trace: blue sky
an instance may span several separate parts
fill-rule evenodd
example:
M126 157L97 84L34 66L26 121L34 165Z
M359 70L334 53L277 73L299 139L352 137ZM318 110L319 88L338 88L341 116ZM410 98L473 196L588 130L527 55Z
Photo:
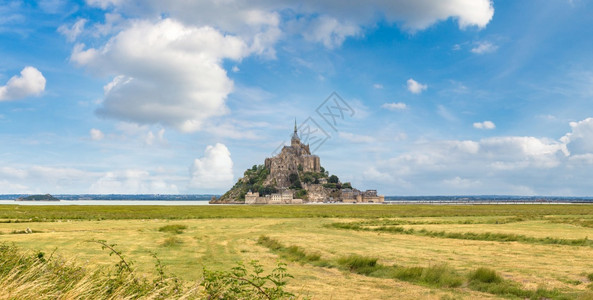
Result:
M385 195L422 195L485 194L592 196L593 164L593 4L588 1L564 1L412 0L350 2L327 0L313 2L287 1L171 1L97 0L77 1L0 1L0 193L224 193L252 164L262 164L282 142L288 142L295 117L302 130L313 123L325 132L326 141L314 150L327 170L361 189L374 188ZM350 109L331 126L316 111L328 108L325 101L334 91Z

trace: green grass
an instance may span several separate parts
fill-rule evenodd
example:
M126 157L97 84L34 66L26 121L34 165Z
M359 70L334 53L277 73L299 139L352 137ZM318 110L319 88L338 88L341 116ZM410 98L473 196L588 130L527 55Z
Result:
M132 219L192 219L215 218L384 218L407 217L457 217L480 216L518 216L527 217L551 215L593 215L593 205L293 205L289 206L263 205L259 206L243 205L180 206L42 206L1 205L0 210L0 220L11 221L30 221L83 220Z
M284 258L290 261L296 262L307 263L312 263L319 266L327 266L330 264L326 261L322 260L320 254L316 253L308 253L302 248L294 245L287 247L282 244L276 240L263 235L258 238L258 244L268 248L274 251L279 254Z
M518 283L504 279L493 270L487 268L481 267L469 273L468 278L469 279L468 286L470 288L477 291L485 292L497 295L534 299L571 299L570 295L564 295L557 290L549 290L541 287L535 290L528 290L521 288Z
M436 238L442 238L468 240L507 242L518 242L532 244L580 246L588 246L593 247L593 241L587 238L579 239L565 239L549 237L540 238L517 234L485 232L481 233L467 232L458 232L432 231L424 229L416 230L412 228L406 228L399 226L391 226L369 227L365 226L366 222L354 222L350 223L336 222L326 226L341 229L364 231L385 232L397 234L424 236Z
M187 227L186 225L174 224L170 224L172 225L167 225L163 226L158 229L160 232L164 232L168 233L179 234L183 233L184 230L188 228Z
M507 297L516 297L534 299L570 299L573 295L566 295L555 289L549 290L541 287L535 290L524 289L516 282L506 280L495 271L489 268L481 267L470 272L465 278L447 264L439 264L426 267L413 266L415 267L386 266L378 263L379 258L354 254L338 257L335 263L329 262L326 266L332 267L336 266L353 273L371 277L395 279L432 287L445 288L458 288L464 285L473 290ZM307 254L298 246L285 246L276 240L265 236L260 236L258 243L278 253L283 257L296 261L311 263L311 261L306 259ZM290 254L294 252L299 255Z
M338 258L337 262L339 266L343 267L351 272L359 274L368 275L381 269L383 266L377 264L378 258L358 255L353 254L348 256Z

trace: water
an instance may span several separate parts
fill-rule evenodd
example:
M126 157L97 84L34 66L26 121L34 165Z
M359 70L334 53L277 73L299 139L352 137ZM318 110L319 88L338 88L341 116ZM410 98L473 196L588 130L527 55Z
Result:
M208 201L202 201L198 200L194 201L186 201L164 200L71 200L49 201L24 201L4 200L0 200L0 205L53 205L57 206L66 205L150 205L173 206L179 206L186 205L192 206L209 205Z

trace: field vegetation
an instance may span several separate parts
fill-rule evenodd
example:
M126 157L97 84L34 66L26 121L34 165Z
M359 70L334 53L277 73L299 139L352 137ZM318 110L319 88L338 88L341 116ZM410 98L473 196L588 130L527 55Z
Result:
M474 206L356 205L302 205L290 206L115 207L63 206L0 206L0 299L75 298L173 298L254 298L371 299L465 299L485 298L526 299L593 299L593 245L589 238L593 236L593 205L478 205Z

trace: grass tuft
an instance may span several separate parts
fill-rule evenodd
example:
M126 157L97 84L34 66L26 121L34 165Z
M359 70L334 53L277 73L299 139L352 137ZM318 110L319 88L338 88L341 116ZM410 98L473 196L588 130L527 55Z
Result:
M503 281L503 278L499 275L493 270L488 268L482 267L481 267L469 273L469 280L472 281L476 281L484 283L498 283Z
M381 268L382 266L377 264L378 258L361 256L362 255L353 254L352 255L341 257L337 260L338 265L342 266L342 267L347 269L352 272L365 275L369 275L374 272Z
M158 229L160 232L164 232L168 233L179 234L183 233L184 230L187 229L187 226L178 224L170 224L172 225L167 225L163 226Z
M174 237L170 237L164 240L161 244L164 247L175 247L180 245L184 243L183 242L182 240L178 238L173 236Z

